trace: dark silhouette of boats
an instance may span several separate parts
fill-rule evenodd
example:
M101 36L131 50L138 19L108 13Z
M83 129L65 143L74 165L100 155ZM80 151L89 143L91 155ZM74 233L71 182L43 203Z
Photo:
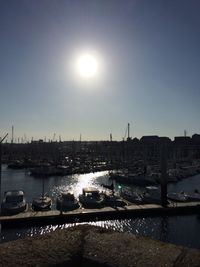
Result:
M25 168L25 166L23 162L24 161L18 160L16 160L14 161L10 163L9 163L7 167L11 169L20 169Z
M67 175L71 173L69 169L69 167L65 166L57 166L46 165L42 166L30 169L30 175L37 177L41 177L56 176L62 176Z
M119 172L117 173L111 173L110 175L110 179L112 179L119 183L124 184L130 184L143 187L154 185L158 184L157 183L153 176L141 174L132 174L124 172Z

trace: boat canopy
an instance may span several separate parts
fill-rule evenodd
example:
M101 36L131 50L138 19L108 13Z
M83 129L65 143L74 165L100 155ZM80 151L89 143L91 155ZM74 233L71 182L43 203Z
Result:
M8 196L24 196L24 192L20 190L21 191L15 190L9 190L11 191L7 191L3 194L7 197Z
M5 199L7 203L18 202L22 202L24 197L24 192L22 191L13 190L5 192Z
M91 187L86 187L88 188L83 188L83 195L87 197L98 198L99 198L100 194L98 189Z

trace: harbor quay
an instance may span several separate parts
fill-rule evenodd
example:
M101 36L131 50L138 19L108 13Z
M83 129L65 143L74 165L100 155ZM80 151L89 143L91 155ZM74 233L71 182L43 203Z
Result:
M53 225L69 223L92 222L90 221L105 220L119 219L130 218L145 217L166 216L172 216L194 214L200 217L200 202L189 202L187 203L172 203L165 207L157 204L133 205L133 204L122 207L107 207L96 209L78 209L73 211L69 211L65 212L56 210L42 211L28 211L24 212L14 215L4 216L0 216L0 221L2 229L17 227L33 226L48 225L52 224Z

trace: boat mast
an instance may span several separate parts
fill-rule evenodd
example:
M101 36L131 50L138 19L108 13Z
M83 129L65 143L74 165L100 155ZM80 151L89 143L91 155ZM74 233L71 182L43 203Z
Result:
M130 124L128 122L128 136L127 140L131 139L130 138Z
M42 198L44 198L44 177L43 175L42 184Z
M14 126L12 124L12 135L11 142L13 145L14 139Z

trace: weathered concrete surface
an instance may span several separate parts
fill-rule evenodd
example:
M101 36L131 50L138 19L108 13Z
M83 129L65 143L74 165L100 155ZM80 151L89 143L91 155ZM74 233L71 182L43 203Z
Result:
M138 236L126 233L120 233L101 228L84 225L57 231L46 235L33 237L6 243L0 245L0 266L4 266L8 267L13 266L77 266L75 267L84 266L103 266L124 267L143 266L147 267L154 266L168 266L181 267L185 266L200 267L200 250L190 249L150 239L150 238Z
M5 243L0 245L0 266L13 266L55 266L61 264L67 264L67 266L73 266L72 262L75 260L79 261L80 257L79 256L80 249L82 245L82 241L81 237L83 232L78 230L72 231L67 231L56 231L51 234L47 234L42 236L38 236L33 238L27 238L22 240L18 240L11 242Z

